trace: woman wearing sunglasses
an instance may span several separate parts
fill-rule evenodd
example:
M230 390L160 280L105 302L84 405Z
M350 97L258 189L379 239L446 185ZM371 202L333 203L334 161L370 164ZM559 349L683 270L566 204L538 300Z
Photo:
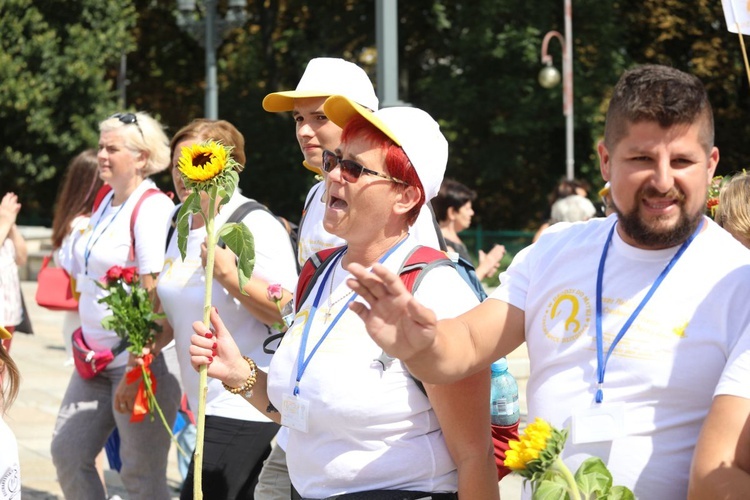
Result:
M165 238L173 203L148 177L167 168L170 160L168 140L161 125L147 113L117 113L100 123L100 137L97 157L100 178L112 188L91 216L88 226L73 247L73 262L68 271L76 280L83 337L90 348L96 351L112 349L121 341L115 332L103 328L100 321L111 313L98 301L107 293L96 284L112 266L137 267L143 287L154 289L156 277L163 267ZM170 439L159 418L130 423L130 419L139 383L127 384L125 372L136 364L131 355L123 349L103 371L86 380L74 371L62 402L50 449L64 497L74 499L105 499L104 488L93 463L115 425L120 433L121 479L130 499L170 499L170 494L165 478ZM150 365L158 384L156 397L167 421L174 421L180 397L180 389L176 378L167 370L164 355L160 353ZM140 204L136 218L130 217L140 200Z
M497 478L489 438L487 386L476 379L449 386L425 386L426 395L398 360L388 359L370 338L361 319L348 308L351 303L361 300L347 285L349 264L358 263L366 267L379 263L396 272L419 245L409 231L426 199L432 198L440 187L447 161L448 144L434 119L417 108L389 108L372 113L342 96L334 96L325 101L324 114L343 129L341 145L333 151L323 151L323 167L326 172L324 229L344 240L346 245L320 267L317 279L310 284L306 298L301 298L299 286L294 300L301 300L295 320L272 359L268 375L261 371L237 347L216 310L212 311L213 332L197 321L190 351L194 367L208 364L208 374L223 381L226 386L288 428L287 462L294 490L292 498L310 499L345 498L409 499L413 498L456 499L459 483L456 463L474 470L473 484L462 490L462 497L490 499L498 497ZM416 294L446 316L458 314L477 304L475 295L451 265L439 265L422 272ZM444 406L470 404L471 419L462 419ZM486 446L476 447L478 436L486 437ZM435 412L444 414L439 423Z

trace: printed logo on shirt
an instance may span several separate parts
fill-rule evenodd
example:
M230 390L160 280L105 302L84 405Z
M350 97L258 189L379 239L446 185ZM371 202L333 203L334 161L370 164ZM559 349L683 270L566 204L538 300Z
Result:
M20 499L21 497L21 493L20 470L17 464L10 467L0 479L0 498L11 500Z
M579 289L566 289L556 295L547 305L542 321L542 327L546 336L556 342L570 342L575 340L588 330L591 321L592 313L590 299Z

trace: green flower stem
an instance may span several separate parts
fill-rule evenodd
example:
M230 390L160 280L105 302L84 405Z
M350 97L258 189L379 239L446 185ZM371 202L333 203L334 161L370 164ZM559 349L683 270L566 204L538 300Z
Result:
M580 500L581 496L575 478L559 456L558 456L550 467L550 469L560 474L566 481L568 494L571 500Z
M172 431L171 427L167 422L157 401L152 386L150 378L145 367L141 364L142 379L144 383L147 396L151 409L156 409L164 426L177 449L185 458L189 455L182 449Z
M199 394L198 413L196 423L197 430L194 457L194 500L202 500L202 468L205 425L205 410L207 394L207 365L201 365L199 372ZM214 261L214 256L217 239L214 229L214 209L218 188L214 185L208 193L208 212L205 217L207 237L207 253L205 275L205 289L203 323L210 326L210 318Z

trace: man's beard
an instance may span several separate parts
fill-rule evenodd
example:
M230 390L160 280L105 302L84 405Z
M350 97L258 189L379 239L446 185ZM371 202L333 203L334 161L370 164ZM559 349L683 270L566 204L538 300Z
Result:
M640 246L653 249L668 248L681 244L688 239L698 226L702 219L703 213L699 212L692 214L687 213L685 209L685 195L679 191L676 197L672 191L664 196L650 188L645 188L637 193L635 197L635 207L628 213L624 213L615 205L615 210L618 215L618 223L624 232ZM644 221L639 212L641 206L639 201L645 197L655 198L660 196L676 198L680 209L680 215L673 227L665 228L660 228L657 219L650 224Z

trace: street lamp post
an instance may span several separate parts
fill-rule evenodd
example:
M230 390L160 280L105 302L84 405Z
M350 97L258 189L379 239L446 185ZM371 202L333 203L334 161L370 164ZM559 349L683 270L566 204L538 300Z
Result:
M552 64L552 56L548 54L548 45L551 38L556 38L560 41L563 51L563 113L566 118L566 176L568 180L574 179L574 122L572 56L572 11L571 0L564 0L564 36L556 31L550 31L545 35L542 43L541 60L545 67L539 72L539 84L546 88L552 88L560 82L560 74Z
M218 92L216 58L216 52L225 37L230 31L243 25L247 19L247 14L246 10L247 0L228 0L228 10L224 18L217 16L217 0L204 0L204 19L197 19L196 0L178 0L178 13L177 20L178 26L194 38L205 50L205 77L206 83L204 113L206 118L213 119L218 119Z

